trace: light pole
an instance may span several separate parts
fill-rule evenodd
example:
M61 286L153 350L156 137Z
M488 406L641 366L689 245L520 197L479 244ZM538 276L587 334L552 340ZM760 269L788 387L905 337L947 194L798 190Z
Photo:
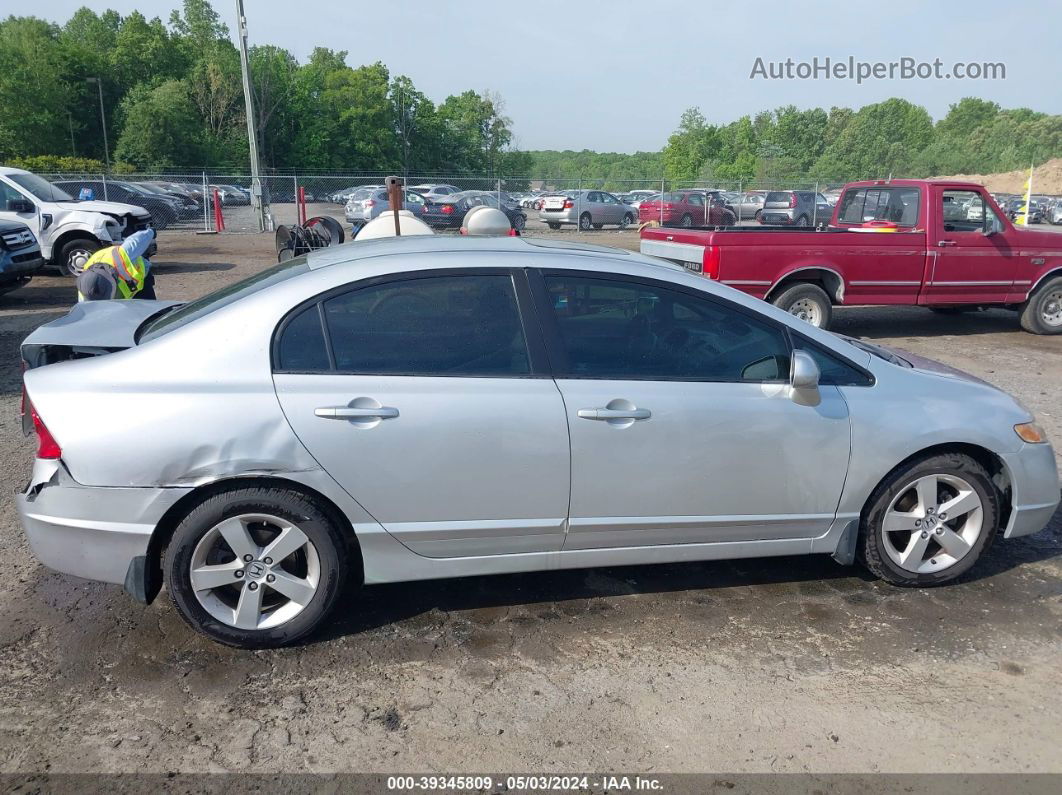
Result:
M240 56L249 148L251 175L251 204L258 221L259 231L266 231L266 219L262 199L262 189L259 171L259 164L252 96L247 49L247 30L243 4L243 0L235 0L238 26L238 40Z
M85 82L97 84L98 90L99 102L104 143L106 168L108 172L110 171L109 150L107 135L102 89L102 80L98 77L88 77Z

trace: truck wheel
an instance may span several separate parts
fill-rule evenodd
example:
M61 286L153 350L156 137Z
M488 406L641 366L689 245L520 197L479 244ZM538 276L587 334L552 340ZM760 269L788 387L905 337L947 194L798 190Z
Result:
M818 328L828 329L832 316L832 304L828 295L817 285L809 283L798 283L787 288L771 300L772 304Z
M1025 331L1036 334L1046 335L1062 333L1062 275L1049 280L1039 287L1022 309L1020 317L1020 325Z
M72 239L62 246L58 258L54 261L60 274L77 277L83 270L88 259L101 248L100 242L93 238L86 237Z

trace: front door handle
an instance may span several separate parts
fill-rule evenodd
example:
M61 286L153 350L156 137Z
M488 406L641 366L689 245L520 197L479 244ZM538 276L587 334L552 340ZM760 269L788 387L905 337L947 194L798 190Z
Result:
M314 414L318 417L332 419L385 419L399 417L398 409L391 407L379 407L371 408L340 406L315 408Z
M651 411L648 409L621 409L599 408L585 408L578 410L577 416L584 419L609 421L610 420L644 420L651 418Z
M943 247L956 245L955 240L941 240L938 242L938 246Z

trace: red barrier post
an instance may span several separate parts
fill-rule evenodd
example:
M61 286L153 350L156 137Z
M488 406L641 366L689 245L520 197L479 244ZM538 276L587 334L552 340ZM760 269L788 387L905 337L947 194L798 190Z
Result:
M298 212L299 224L305 226L307 218L305 188L304 186L298 186Z
M214 215L216 231L225 231L225 226L221 206L221 201L218 189L213 189Z

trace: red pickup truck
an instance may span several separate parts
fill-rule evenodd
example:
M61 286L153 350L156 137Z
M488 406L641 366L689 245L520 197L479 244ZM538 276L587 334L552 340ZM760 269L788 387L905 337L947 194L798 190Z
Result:
M973 183L926 180L885 180L849 183L844 189L828 225L815 230L755 227L644 228L641 233L641 253L665 258L774 304L822 328L828 327L833 305L919 305L945 312L977 307L1000 306L1020 311L1021 328L1036 334L1062 334L1062 234L1015 228L982 186Z

